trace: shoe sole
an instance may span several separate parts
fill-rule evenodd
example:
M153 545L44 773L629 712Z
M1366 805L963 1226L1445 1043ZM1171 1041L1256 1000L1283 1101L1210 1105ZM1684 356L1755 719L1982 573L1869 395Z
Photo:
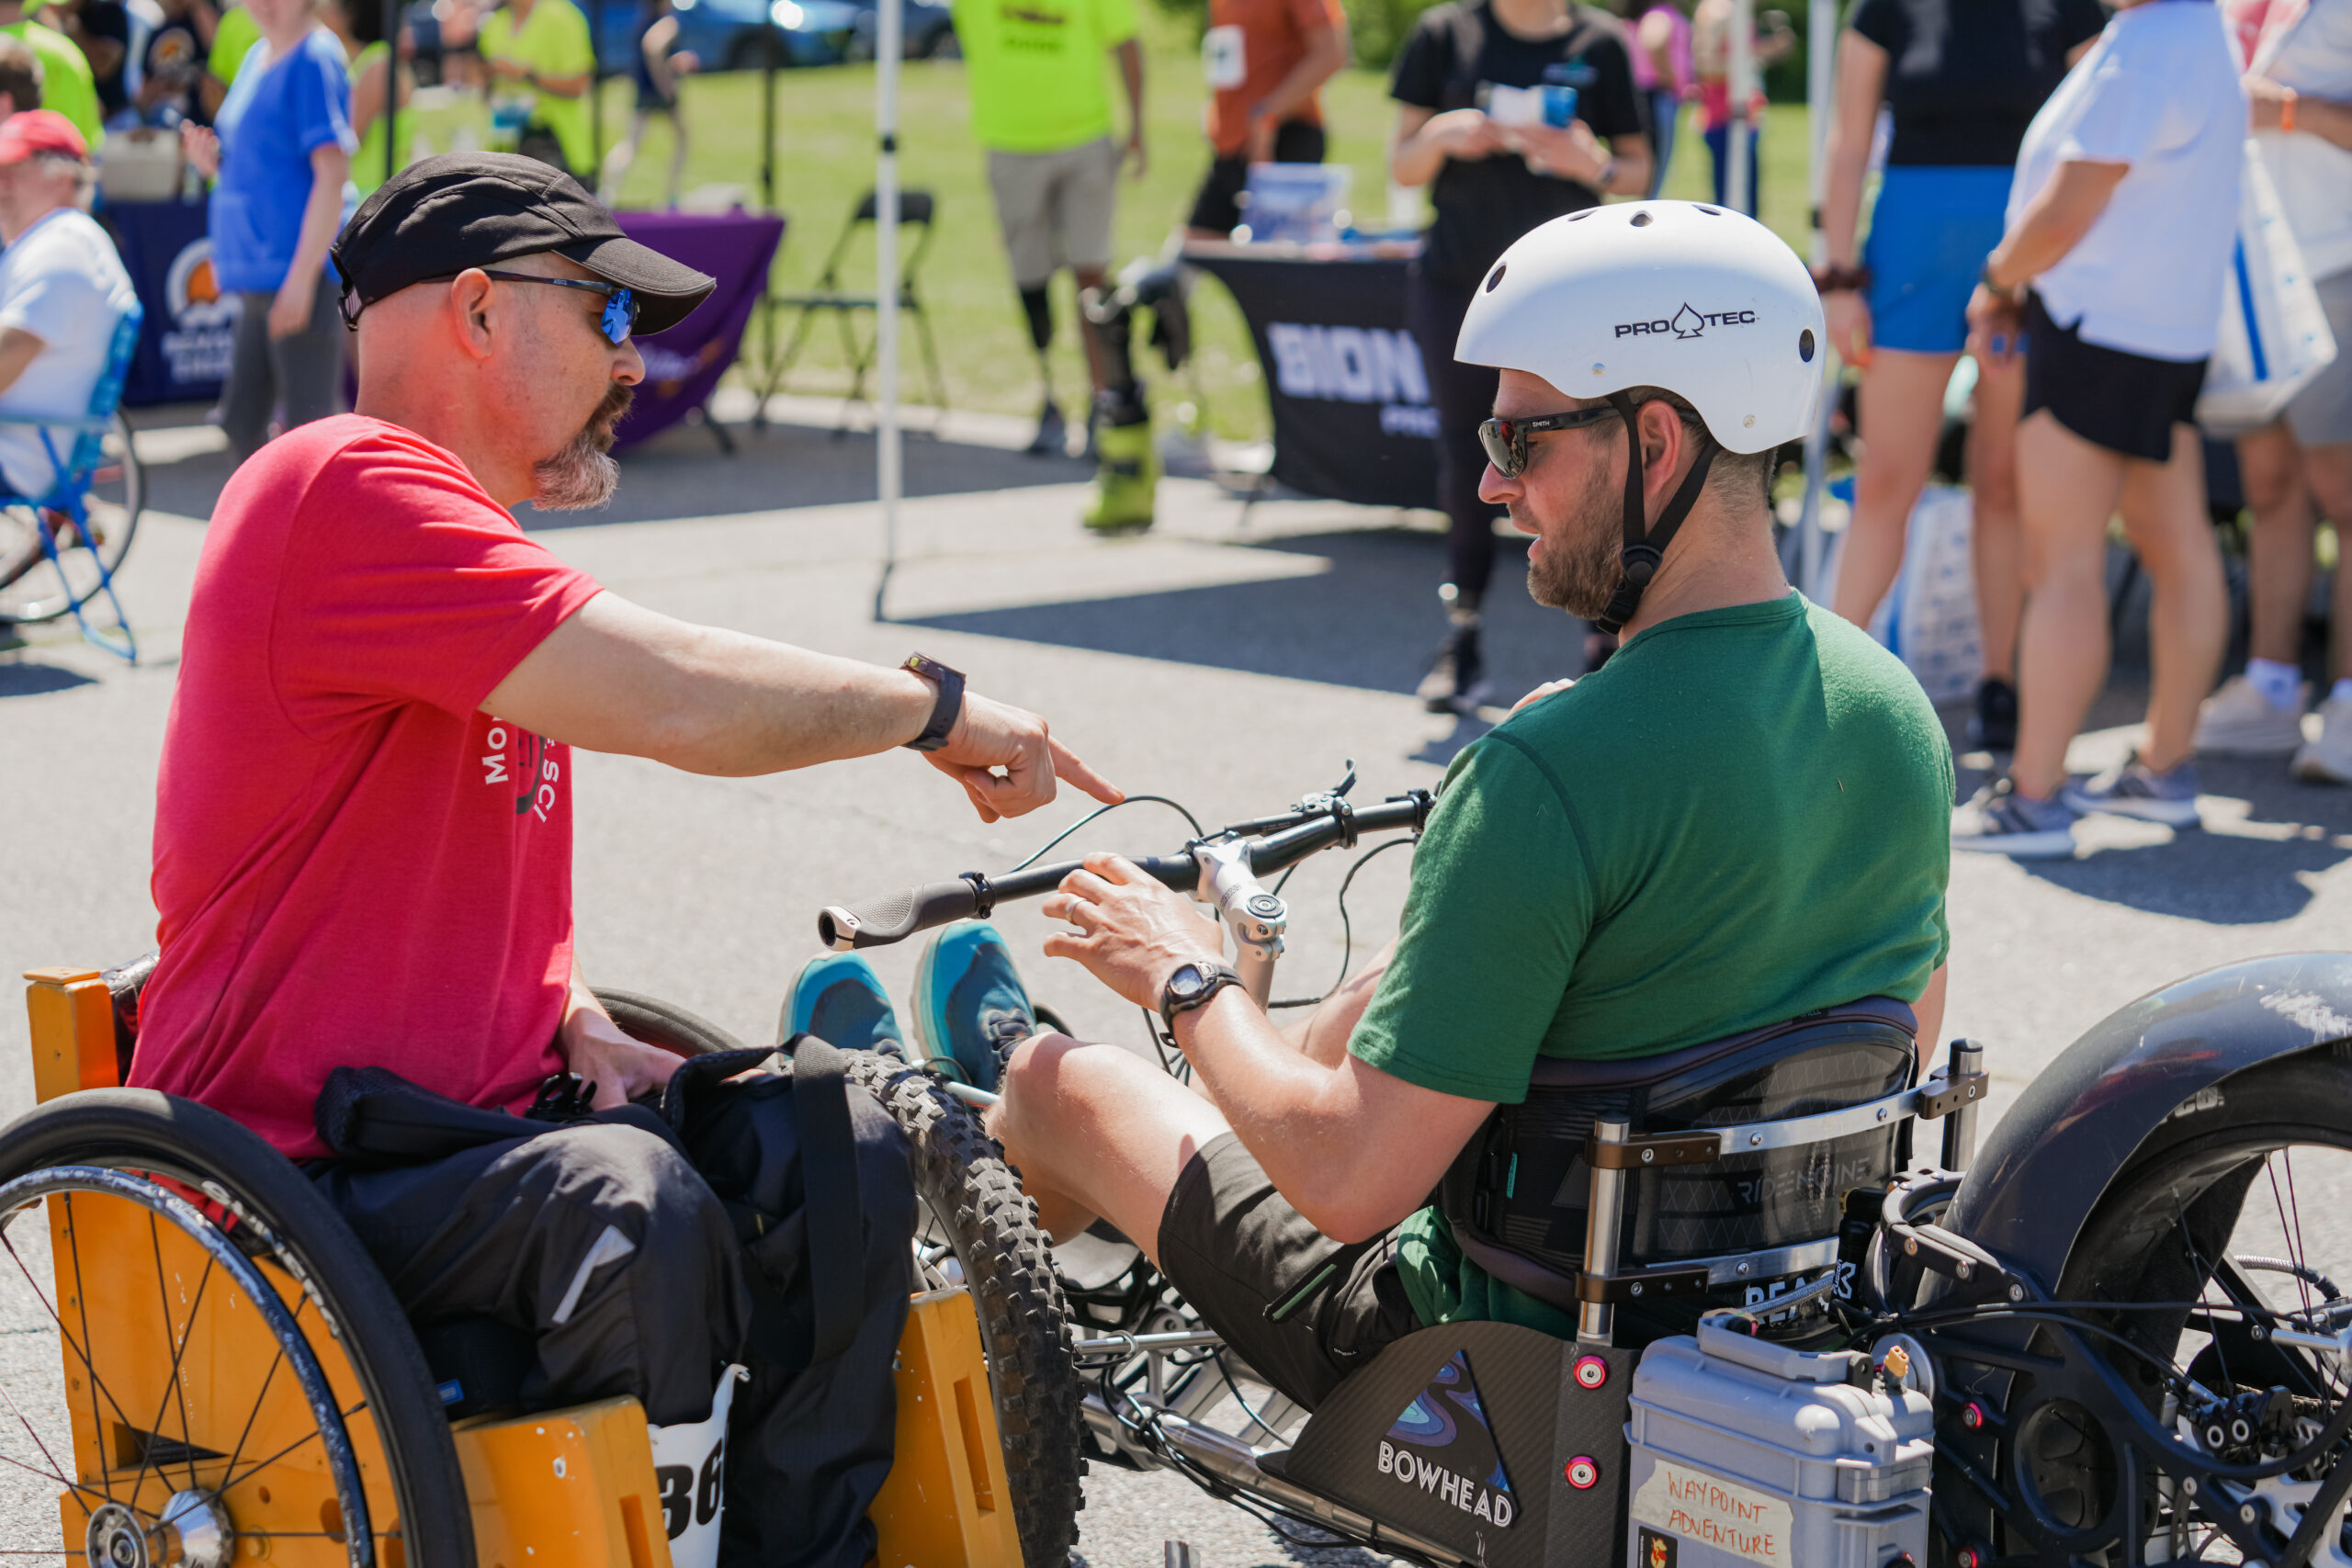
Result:
M2299 719L2290 725L2282 722L2277 728L2261 729L2253 728L2200 729L2193 738L2193 750L2201 754L2254 758L2290 755L2305 744Z
M2094 796L2073 790L2062 791L2061 800L2067 807L2082 815L2100 814L2149 821L2177 829L2199 827L2201 820L2194 801L2159 801L2137 798L2116 799Z
M2070 829L2000 835L1973 836L1954 835L1950 842L1952 852L1998 854L2021 859L2070 858L2077 847Z

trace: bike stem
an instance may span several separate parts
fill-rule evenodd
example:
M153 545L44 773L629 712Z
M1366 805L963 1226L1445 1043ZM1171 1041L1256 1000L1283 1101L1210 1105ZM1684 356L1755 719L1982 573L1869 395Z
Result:
M1270 1001L1274 969L1283 950L1287 914L1285 902L1260 884L1250 864L1250 841L1238 838L1194 844L1191 852L1200 872L1194 899L1216 908L1235 940L1235 966L1249 994L1262 1011Z

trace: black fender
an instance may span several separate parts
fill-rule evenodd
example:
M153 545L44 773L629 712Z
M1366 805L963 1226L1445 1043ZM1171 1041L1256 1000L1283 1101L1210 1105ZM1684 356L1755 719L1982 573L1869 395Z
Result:
M2204 971L2148 993L2095 1025L2039 1075L1985 1140L1940 1222L2054 1293L2074 1244L2106 1192L2149 1135L2169 1118L2219 1109L2225 1101L2224 1081L2238 1072L2352 1037L2352 953L2313 953L2264 957Z

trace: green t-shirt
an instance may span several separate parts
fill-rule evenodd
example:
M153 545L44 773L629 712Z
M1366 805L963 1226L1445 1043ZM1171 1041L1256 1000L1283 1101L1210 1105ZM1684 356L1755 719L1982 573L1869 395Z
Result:
M484 61L503 60L520 64L540 78L564 78L594 74L594 52L586 17L569 0L535 0L526 20L516 29L510 8L500 8L481 23L477 44ZM526 84L493 76L490 90L494 122L503 122L509 112L520 112L523 123L542 124L554 135L573 175L593 186L597 173L586 94L567 97L532 90Z
M19 39L32 52L42 69L41 107L63 115L80 133L93 154L102 150L105 140L102 115L90 66L81 49L63 34L29 19L0 27L0 33Z
M1404 1080L1439 1092L1502 1103L1523 1101L1536 1056L1616 1060L1661 1054L1873 995L1917 1000L1950 946L1944 909L1954 783L1949 745L1932 707L1905 667L1858 628L1792 593L1780 600L1691 614L1644 629L1595 674L1516 714L1455 759L1417 852L1396 953L1349 1045L1354 1056ZM1442 1217L1430 1208L1406 1221L1396 1253L1408 1296L1423 1323L1499 1319L1569 1337L1571 1316L1498 1282L1463 1258Z
M262 35L257 24L247 8L240 3L221 11L207 62L207 71L225 85L232 85L251 47Z
M1057 152L1080 146L1113 133L1113 117L1106 51L1136 35L1134 0L953 0L953 21L966 64L975 138L987 150L1026 153Z

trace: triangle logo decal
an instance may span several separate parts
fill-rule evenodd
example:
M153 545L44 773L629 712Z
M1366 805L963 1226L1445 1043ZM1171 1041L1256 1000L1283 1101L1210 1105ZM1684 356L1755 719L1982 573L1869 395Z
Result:
M1465 1351L1456 1351L1399 1415L1379 1446L1379 1472L1501 1529L1509 1527L1519 1509L1485 1412Z

